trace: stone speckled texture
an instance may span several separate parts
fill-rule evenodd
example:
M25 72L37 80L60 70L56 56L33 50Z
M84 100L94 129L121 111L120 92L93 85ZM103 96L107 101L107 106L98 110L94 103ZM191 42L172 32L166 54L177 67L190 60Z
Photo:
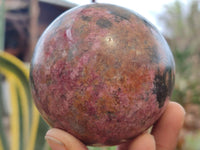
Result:
M175 66L172 54L165 40L159 33L156 28L142 17L136 13L127 9L117 6L105 4L92 4L78 7L66 12L60 16L48 27L39 40L35 50L31 65L31 74L30 72L32 91L35 103L42 116L52 127L56 127L64 130L75 136L88 145L116 145L136 136L150 127L161 115L165 109L170 97L174 85L175 71Z

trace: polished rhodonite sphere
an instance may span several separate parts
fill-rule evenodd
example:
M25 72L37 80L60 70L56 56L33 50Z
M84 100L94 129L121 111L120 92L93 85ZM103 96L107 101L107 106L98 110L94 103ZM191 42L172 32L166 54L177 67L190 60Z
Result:
M150 127L161 115L164 111L169 101L174 84L175 73L175 66L173 56L165 40L155 27L141 16L130 10L118 6L106 4L91 4L74 8L64 13L55 20L45 31L38 42L32 59L30 76L32 92L36 106L45 120L53 127L62 129L73 135L88 145L115 145L126 141L138 135Z

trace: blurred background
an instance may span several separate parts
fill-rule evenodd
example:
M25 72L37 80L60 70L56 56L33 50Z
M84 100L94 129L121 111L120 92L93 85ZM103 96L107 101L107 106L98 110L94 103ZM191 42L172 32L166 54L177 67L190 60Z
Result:
M121 1L107 0L72 0L74 1L66 0L0 0L0 150L19 149L36 150L49 149L45 142L43 137L48 127L39 116L32 103L28 83L28 68L35 45L42 32L56 17L65 11L79 5L95 2L116 4L134 10L146 18L159 29L166 39L174 55L176 66L176 79L174 91L171 99L180 103L186 110L186 115L185 122L178 141L177 150L200 150L200 73L199 69L200 59L200 0L164 0L166 1L154 0L149 1L145 0L125 0ZM26 92L24 93L19 90L20 88ZM29 127L25 130L27 123ZM27 110L24 108L26 103ZM25 115L28 111L28 116Z

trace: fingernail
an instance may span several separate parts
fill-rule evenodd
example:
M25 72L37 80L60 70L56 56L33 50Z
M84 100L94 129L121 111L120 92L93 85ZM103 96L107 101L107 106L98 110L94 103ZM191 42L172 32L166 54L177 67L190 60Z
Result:
M54 138L49 136L45 136L45 138L47 142L52 149L53 150L66 150L65 145L60 141Z

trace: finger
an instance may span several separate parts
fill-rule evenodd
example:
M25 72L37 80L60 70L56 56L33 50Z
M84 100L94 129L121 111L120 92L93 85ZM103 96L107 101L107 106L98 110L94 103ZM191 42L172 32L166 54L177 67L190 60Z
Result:
M145 133L135 138L134 139L133 141L123 144L122 143L119 147L118 145L118 150L156 150L155 145L155 141L153 136L148 133Z
M62 130L54 128L53 128L49 130L46 134L45 138L48 144L49 144L52 149L53 150L87 150L87 148L81 141L77 139L73 136L66 132Z
M152 130L152 135L153 133L156 142L156 146L157 150L174 150L176 146L177 142L177 140L180 130L182 127L184 120L185 112L183 108L180 104L174 102L170 102L165 112L154 126Z

